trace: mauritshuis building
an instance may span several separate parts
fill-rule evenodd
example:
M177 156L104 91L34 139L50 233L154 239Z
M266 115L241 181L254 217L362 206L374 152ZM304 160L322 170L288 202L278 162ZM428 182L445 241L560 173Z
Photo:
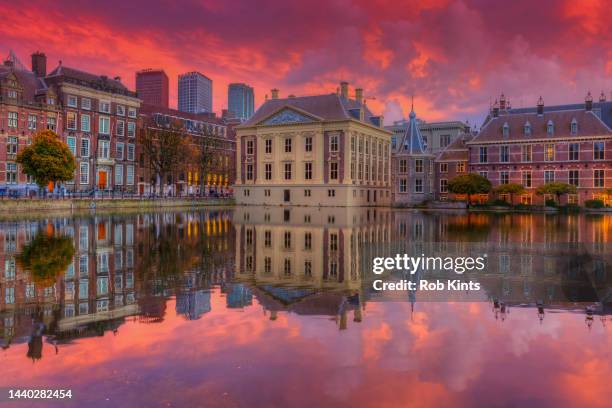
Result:
M348 83L342 81L338 93L300 97L278 98L278 90L272 90L272 98L267 100L246 123L237 127L237 177L234 195L238 204L300 205L352 206L359 205L391 205L391 133L383 128L383 117L373 115L367 107L361 89L356 89L354 98L349 97Z

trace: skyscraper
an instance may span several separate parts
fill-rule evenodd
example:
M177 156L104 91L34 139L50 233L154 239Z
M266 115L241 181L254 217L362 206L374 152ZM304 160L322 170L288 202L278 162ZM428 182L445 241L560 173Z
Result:
M162 70L144 69L136 73L136 90L139 98L146 104L168 108L169 106L169 80L167 74Z
M228 88L228 110L233 113L238 118L242 120L247 120L254 114L254 93L253 88L243 83L231 83Z
M178 110L183 112L194 113L213 112L212 99L212 80L198 72L189 72L178 76Z

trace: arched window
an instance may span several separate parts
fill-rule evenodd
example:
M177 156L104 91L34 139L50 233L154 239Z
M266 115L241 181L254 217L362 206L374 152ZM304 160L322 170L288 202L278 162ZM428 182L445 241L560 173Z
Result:
M573 117L571 124L571 133L575 135L576 133L577 135L577 120L574 118Z
M503 126L503 135L504 137L508 137L509 135L510 127L509 129L509 125L506 121Z

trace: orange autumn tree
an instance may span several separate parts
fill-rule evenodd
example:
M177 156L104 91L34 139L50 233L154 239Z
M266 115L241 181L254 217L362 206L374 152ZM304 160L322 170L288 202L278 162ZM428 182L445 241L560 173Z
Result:
M32 177L39 186L43 187L47 185L51 182L65 182L73 179L76 163L74 156L66 144L60 138L56 133L50 130L45 130L35 134L32 144L28 146L19 153L17 157L17 161L22 167L24 173Z

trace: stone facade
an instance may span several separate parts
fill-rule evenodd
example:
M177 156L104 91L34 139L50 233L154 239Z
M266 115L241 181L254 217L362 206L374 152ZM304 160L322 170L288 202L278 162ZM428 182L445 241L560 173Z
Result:
M373 116L366 107L359 89L355 99L348 98L348 84L342 83L340 94L332 94L281 99L275 98L266 101L248 122L237 127L237 179L235 193L237 204L248 204L336 206L385 205L391 204L390 183L390 133L382 128L382 117Z

